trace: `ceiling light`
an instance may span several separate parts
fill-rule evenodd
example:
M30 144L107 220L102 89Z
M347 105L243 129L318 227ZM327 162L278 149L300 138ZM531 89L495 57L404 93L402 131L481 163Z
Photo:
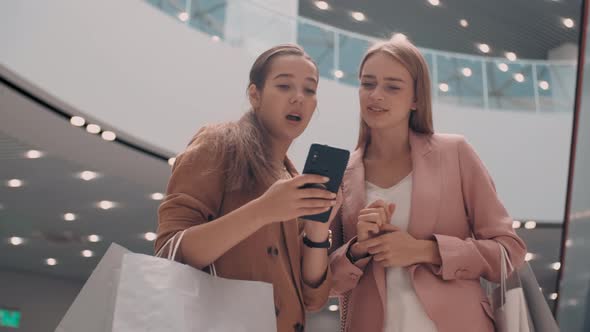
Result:
M361 22L366 20L366 15L361 12L352 12L352 17L357 21Z
M328 307L329 311L334 312L338 311L339 308L338 305L331 305Z
M504 63L499 63L498 65L498 69L503 72L507 72L509 69L508 65Z
M550 299L552 300L556 300L558 297L558 293L553 293L550 295Z
M160 193L154 193L150 195L150 198L153 200L162 200L164 198L164 194Z
M448 92L449 90L449 85L445 83L440 83L439 85L439 89L443 92Z
M334 76L339 79L342 78L343 78L344 74L344 72L340 70L335 70L334 72Z
M562 24L567 28L573 28L575 24L574 20L570 18L563 18L562 20Z
M57 260L53 258L47 258L45 261L46 265L53 266L55 266L57 264Z
M517 229L521 227L522 223L520 221L516 220L514 220L512 224L513 229Z
M178 14L178 18L183 22L184 22L188 21L189 17L188 13L186 12L182 12Z
M466 77L471 77L472 75L472 70L470 68L466 67L462 69L462 74Z
M515 73L517 74L513 74L515 75L513 76L516 81L520 83L524 82L525 78L523 74L521 73Z
M6 182L6 183L8 187L13 188L17 188L23 186L23 181L19 179L12 179Z
M9 240L10 244L16 246L20 245L24 243L24 239L20 237L11 237Z
M93 251L89 250L83 250L81 253L83 257L89 258L94 256L94 255Z
M568 239L568 241L567 239L565 244L567 248L568 246L568 248L572 246L573 245L573 241L572 239Z
M95 124L90 124L86 126L86 131L89 133L93 134L97 134L101 131L101 127Z
M490 46L487 44L483 43L478 45L478 49L483 53L487 53L486 54L490 52L491 50Z
M77 219L75 218L77 218L75 214L71 213L66 213L63 215L63 219L67 221L73 221Z
M116 134L114 132L110 131L104 131L101 136L104 140L109 141L114 141L116 138Z
M79 174L79 176L80 178L86 181L90 181L98 177L98 173L90 171L84 171Z
M95 243L100 241L101 239L101 237L95 234L91 235L88 236L88 241L91 242Z
M173 166L176 160L177 159L173 157L168 159L168 164L171 166Z
M526 224L524 225L525 229L529 229L529 230L537 228L536 227L536 222L531 220L524 223Z
M527 253L525 256L525 261L529 262L530 261L534 259L535 257L536 256L532 253Z
M220 37L216 35L213 35L211 38L212 41L214 42L218 42L220 41Z
M506 58L510 61L516 61L517 59L517 55L513 52L506 52L505 54Z
M144 234L144 236L145 240L150 241L154 241L157 237L158 236L154 233L152 232L148 232Z
M108 210L114 207L115 205L115 203L110 201L105 200L98 202L98 207L104 210Z
M70 123L73 125L79 127L84 126L85 122L85 119L79 116L73 116L72 118L71 116Z
M465 19L461 19L459 22L461 27L465 28L469 26L469 24L467 20Z
M30 150L25 153L25 157L29 159L37 159L42 157L43 155L43 153L37 150Z
M546 81L540 81L539 83L539 87L543 90L548 90L550 86L549 87L549 83Z
M561 264L560 262L556 262L552 264L551 263L551 268L554 270L559 271L561 268Z
M329 4L325 1L315 1L315 5L318 9L323 10L325 10L329 9Z
M440 1L438 0L428 0L429 3L433 6L438 6L440 5Z

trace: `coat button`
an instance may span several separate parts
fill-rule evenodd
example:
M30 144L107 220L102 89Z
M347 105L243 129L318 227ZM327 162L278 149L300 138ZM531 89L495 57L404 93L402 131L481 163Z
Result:
M304 327L303 324L300 323L296 323L294 326L294 331L298 332L302 332L304 331Z
M279 252L278 248L277 248L273 246L268 246L266 250L268 255L271 256L278 256Z

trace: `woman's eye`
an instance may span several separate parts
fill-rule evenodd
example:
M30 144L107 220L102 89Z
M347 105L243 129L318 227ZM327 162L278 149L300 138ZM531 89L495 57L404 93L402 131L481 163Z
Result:
M282 90L287 90L291 87L288 85L284 84L281 84L277 85L278 88Z
M362 86L366 88L371 88L375 86L375 84L374 83L366 82L362 82L361 85Z
M316 90L312 89L305 89L305 92L309 94L314 95L316 94Z
M401 88L394 86L388 86L388 89L391 90L398 90Z

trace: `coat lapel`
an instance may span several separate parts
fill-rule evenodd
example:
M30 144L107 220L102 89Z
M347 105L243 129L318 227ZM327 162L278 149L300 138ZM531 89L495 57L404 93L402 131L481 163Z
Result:
M288 253L290 260L291 271L293 275L293 280L299 280L302 278L301 263L302 258L301 245L301 239L302 233L299 225L299 221L292 221L288 222L282 222L281 227L285 240ZM284 162L288 172L294 177L299 174L290 160L287 157ZM295 284L301 303L304 303L303 293L300 283L296 282Z
M408 227L408 233L418 239L428 239L432 236L439 212L442 186L440 151L432 147L429 136L417 134L410 131L410 143L412 151L413 169L413 179L412 198L410 214L410 221Z
M418 239L425 239L430 238L434 230L439 209L442 184L440 158L440 152L432 147L429 136L415 133L410 131L410 142L413 165L413 179L412 198L408 233ZM365 170L363 162L364 149L357 149L352 154L343 185L344 192L343 213L343 220L345 236L345 240L350 239L355 232L358 214L366 205ZM371 267L384 311L386 310L386 287L385 270L381 265L370 262Z
M365 170L363 161L364 155L364 149L360 148L352 153L343 183L344 199L342 208L343 214L342 218L344 227L345 241L350 240L352 234L356 234L356 224L358 220L359 211L367 206L366 197ZM384 268L377 264L371 263L367 268L372 269L382 305L385 311L386 306L385 287L385 272Z
M343 193L342 216L344 232L344 241L346 242L356 234L356 225L359 212L366 206L365 187L365 173L363 161L364 149L356 149L351 155L345 174L343 181Z

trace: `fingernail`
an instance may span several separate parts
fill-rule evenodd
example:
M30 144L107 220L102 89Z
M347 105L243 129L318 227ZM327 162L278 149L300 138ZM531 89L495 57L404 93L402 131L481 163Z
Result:
M330 179L328 177L324 177L321 179L325 182L328 182Z
M337 194L336 193L332 193L331 196L332 198L336 198L337 196Z

